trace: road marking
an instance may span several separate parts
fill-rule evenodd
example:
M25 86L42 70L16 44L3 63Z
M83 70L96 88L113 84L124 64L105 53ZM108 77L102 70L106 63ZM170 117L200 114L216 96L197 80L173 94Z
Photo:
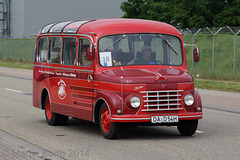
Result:
M3 90L10 91L18 93L23 93L23 91L16 90L7 88L6 88Z
M198 131L197 129L196 133L199 133L203 134L205 132L201 131Z

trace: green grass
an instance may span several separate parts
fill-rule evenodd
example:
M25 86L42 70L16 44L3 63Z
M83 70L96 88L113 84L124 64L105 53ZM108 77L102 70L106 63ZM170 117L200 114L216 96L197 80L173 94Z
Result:
M33 69L33 63L26 63L15 61L8 61L4 60L6 61L0 60L0 66L14 68L30 69Z
M216 90L222 91L235 92L239 92L240 94L240 82L230 81L223 81L211 80L203 79L199 79L199 80L198 84L199 88L203 89ZM198 81L194 80L195 88L197 87L197 82Z
M214 72L212 76L212 74L213 48L212 50L213 44L213 38L210 36L204 36L200 35L195 37L195 44L199 47L200 55L200 62L194 63L194 72L192 72L192 47L185 47L187 61L188 71L195 76L198 74L202 77L201 78L207 79L220 80L227 80L240 81L240 36L237 37L236 46L236 62L235 77L233 73L234 55L234 36L226 35L222 35L216 36L215 41L215 45L214 68ZM192 43L192 37L190 36L183 36L183 39L185 43Z

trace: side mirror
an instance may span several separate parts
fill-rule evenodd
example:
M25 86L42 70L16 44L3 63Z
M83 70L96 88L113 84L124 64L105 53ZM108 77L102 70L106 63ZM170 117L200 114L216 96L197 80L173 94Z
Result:
M195 62L199 62L200 57L199 59L200 54L199 56L199 51L197 46L193 44L187 44L183 43L184 47L188 46L191 47L195 47L195 49L193 51L193 58Z
M200 62L199 61L200 58L198 49L197 48L193 50L194 58L195 63L196 62Z
M87 58L89 61L93 61L95 58L95 53L93 48L92 45L91 46L87 48Z

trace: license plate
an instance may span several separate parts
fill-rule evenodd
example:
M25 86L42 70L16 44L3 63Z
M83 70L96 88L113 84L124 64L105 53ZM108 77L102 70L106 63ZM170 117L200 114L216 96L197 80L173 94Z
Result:
M152 116L151 119L151 123L176 123L180 120L178 120L178 116Z

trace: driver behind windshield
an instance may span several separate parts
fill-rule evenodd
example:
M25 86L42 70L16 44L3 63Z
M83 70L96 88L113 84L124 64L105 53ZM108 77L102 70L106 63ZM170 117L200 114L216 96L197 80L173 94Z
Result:
M150 46L143 46L141 49L141 53L139 54L141 54L139 58L137 58L134 62L134 64L139 64L137 65L142 64L144 64L142 65L147 64L155 64L154 59L151 58L151 55L152 51Z

